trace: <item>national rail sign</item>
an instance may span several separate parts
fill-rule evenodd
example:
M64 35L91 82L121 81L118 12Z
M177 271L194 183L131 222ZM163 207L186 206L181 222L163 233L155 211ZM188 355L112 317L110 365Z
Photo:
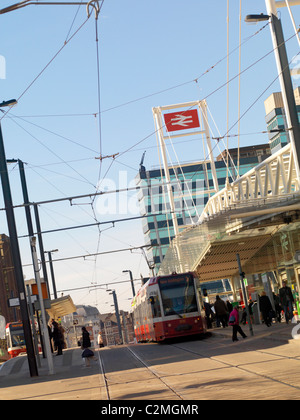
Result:
M200 127L198 112L195 108L194 110L190 110L170 113L164 114L165 125L166 127L166 131L170 132L189 129L194 128Z

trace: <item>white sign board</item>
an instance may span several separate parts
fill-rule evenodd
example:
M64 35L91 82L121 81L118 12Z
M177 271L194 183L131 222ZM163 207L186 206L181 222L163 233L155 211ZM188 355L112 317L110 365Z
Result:
M4 316L0 315L0 339L5 339L5 334L6 322Z

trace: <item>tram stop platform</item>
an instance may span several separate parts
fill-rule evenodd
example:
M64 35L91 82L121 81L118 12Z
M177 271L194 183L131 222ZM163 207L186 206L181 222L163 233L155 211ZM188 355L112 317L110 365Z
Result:
M289 341L293 341L297 339L293 330L297 325L297 323L293 324L294 323L285 324L287 322L283 321L279 323L273 323L271 327L268 327L264 324L253 325L252 327L253 337L248 324L245 325L241 324L240 325L242 329L247 336L247 338L251 338L255 339L262 338L287 344ZM225 338L232 339L232 328L233 327L229 326L225 328L221 327L210 329L208 330L213 336ZM299 338L300 340L300 333ZM238 336L239 339L239 333Z
M95 350L96 361L91 362L90 368L85 367L81 355L83 351L79 348L72 348L64 350L62 356L53 355L54 370L54 374L49 374L47 359L43 359L40 354L40 367L38 367L39 377L30 377L28 363L26 355L22 355L8 361L0 365L0 400L28 399L77 400L87 400L96 399L107 400L107 397L100 363L99 352L108 351L109 347L99 350ZM298 324L287 324L284 322L274 324L269 328L264 325L253 325L254 336L251 336L248 325L240 325L251 343L252 348L255 348L256 341L258 348L262 339L277 341L278 345L287 344L295 340L292 335ZM216 328L208 330L207 339L220 339L226 344L228 338L228 344L232 343L231 339L232 333L232 326L224 328Z

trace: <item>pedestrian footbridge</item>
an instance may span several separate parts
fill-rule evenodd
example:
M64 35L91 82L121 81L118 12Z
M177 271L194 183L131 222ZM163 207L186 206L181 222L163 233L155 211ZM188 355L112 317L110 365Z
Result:
M197 223L181 232L173 240L161 265L159 275L168 274L174 271L179 272L196 271L201 282L205 282L227 278L231 279L239 275L236 254L239 253L243 272L251 274L279 270L288 266L295 270L297 284L298 282L298 257L300 259L300 201L299 180L296 168L293 149L290 143L244 175L240 177L212 196L207 203Z

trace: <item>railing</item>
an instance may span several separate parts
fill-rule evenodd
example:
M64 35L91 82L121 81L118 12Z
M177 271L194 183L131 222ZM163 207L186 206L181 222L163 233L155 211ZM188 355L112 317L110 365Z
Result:
M297 178L294 162L293 149L289 143L287 145L239 178L211 197L207 203L199 219L199 223L208 218L229 210L249 206L261 205L276 200L285 201L299 192L299 182Z

